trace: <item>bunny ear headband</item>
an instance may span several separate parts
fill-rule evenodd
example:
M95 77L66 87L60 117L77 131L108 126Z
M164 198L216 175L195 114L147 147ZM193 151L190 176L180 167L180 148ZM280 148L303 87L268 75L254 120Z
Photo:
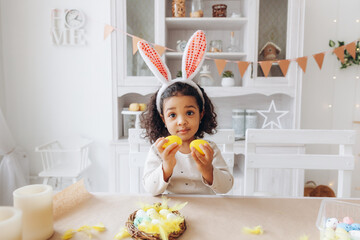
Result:
M199 70L204 60L204 55L206 48L206 38L204 32L198 29L192 36L189 40L186 46L182 60L182 79L177 79L171 80L171 76L170 72L168 68L161 58L157 51L151 47L148 43L143 41L139 41L137 45L140 53L142 57L148 66L155 76L162 84L162 85L158 92L156 102L156 106L159 113L161 114L161 108L160 104L161 96L168 87L176 82L180 82L188 84L196 89L200 96L202 100L203 106L205 102L203 95L198 85L194 82L192 80Z

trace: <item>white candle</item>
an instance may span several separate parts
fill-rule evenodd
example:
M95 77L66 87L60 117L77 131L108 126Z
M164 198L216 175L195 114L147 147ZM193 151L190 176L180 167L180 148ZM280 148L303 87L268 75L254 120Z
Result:
M50 238L54 232L53 227L53 210L52 206L53 196L52 187L48 185L37 184L33 185L30 185L19 188L13 192L14 200L14 206L22 210L23 214L22 220L23 228L22 232L23 236L23 240L44 240Z
M0 207L0 239L13 240L21 240L22 234L22 211L13 207Z

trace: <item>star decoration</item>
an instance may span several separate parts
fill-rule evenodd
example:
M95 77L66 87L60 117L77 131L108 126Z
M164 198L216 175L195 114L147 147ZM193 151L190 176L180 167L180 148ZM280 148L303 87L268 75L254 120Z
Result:
M278 111L276 108L274 101L272 99L270 106L268 110L262 110L256 111L261 115L265 118L265 119L262 126L263 129L268 127L269 126L272 130L275 126L276 127L280 129L282 128L280 121L280 118L287 114L290 111Z

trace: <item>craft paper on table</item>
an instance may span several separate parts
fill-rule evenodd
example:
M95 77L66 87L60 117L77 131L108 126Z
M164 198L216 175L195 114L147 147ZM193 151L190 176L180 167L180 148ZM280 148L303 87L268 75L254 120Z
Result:
M55 195L53 201L53 205L54 205L53 209L54 219L56 219L62 215L68 212L85 201L92 197L92 196L85 188L83 179L76 183L71 185Z

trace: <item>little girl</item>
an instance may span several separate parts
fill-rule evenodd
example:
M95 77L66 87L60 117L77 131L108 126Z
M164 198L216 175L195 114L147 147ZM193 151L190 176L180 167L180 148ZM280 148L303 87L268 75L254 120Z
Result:
M205 34L201 31L197 31L190 39L185 50L182 67L183 79L170 80L170 73L158 54L149 44L139 41L138 46L140 53L154 74L164 84L151 98L148 109L143 116L142 125L146 130L146 135L152 144L144 168L143 182L145 190L155 195L166 192L181 194L187 193L192 194L207 194L226 193L233 187L233 178L216 144L212 142L199 145L205 155L200 154L194 147L190 148L191 141L203 137L204 133L213 134L217 125L216 116L213 105L203 89L191 80L196 74L202 63L206 47ZM169 140L163 138L170 135L178 135L182 140L182 144L173 143L164 149L163 145Z

